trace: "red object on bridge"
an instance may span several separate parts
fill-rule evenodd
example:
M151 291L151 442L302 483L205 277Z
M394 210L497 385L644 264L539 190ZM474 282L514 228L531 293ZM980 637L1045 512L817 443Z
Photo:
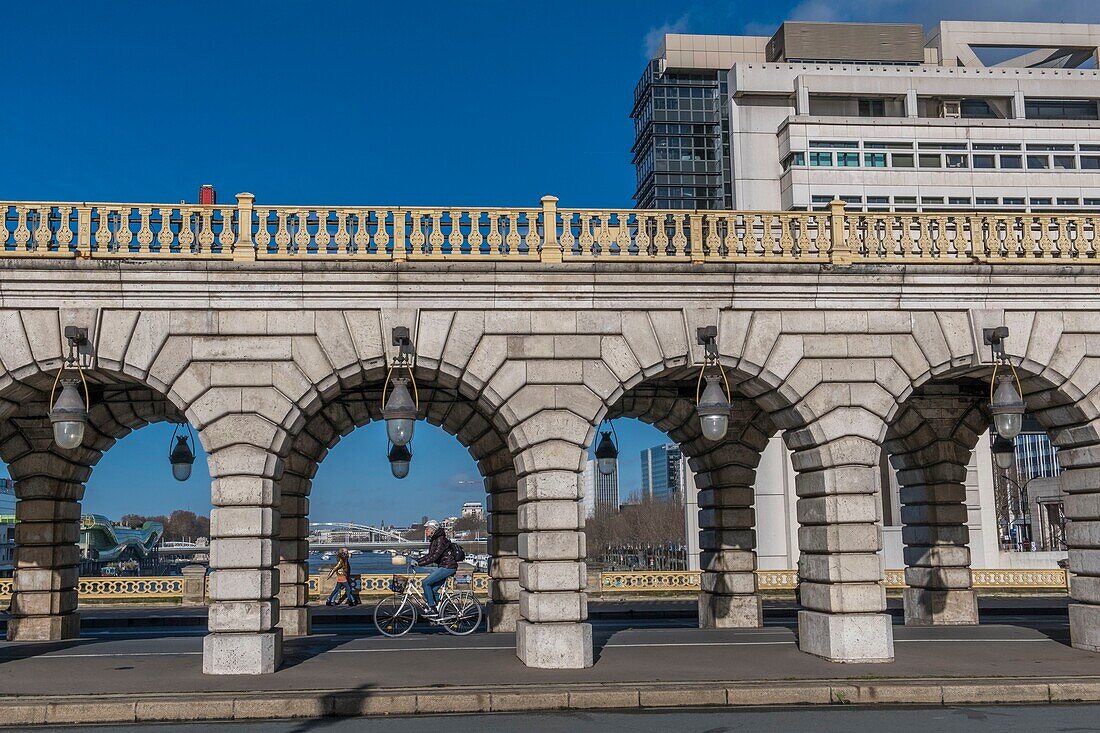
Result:
M198 204L202 205L216 205L216 190L212 184L204 184L200 187Z

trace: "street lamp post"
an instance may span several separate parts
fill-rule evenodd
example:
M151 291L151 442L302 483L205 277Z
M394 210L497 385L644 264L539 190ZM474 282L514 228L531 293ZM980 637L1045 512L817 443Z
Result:
M617 460L619 453L617 446L617 434L615 434L615 440L611 439L615 431L612 421L605 421L611 430L601 432L601 439L595 450L595 456L599 473L605 476L609 476L615 473L617 465Z
M717 326L709 326L697 328L698 342L704 346L704 364L700 371L696 389L697 412L703 436L709 440L716 441L721 440L727 434L732 407L731 403L732 395L728 381L719 360L717 345ZM701 389L704 378L707 382L705 389Z
M82 445L90 404L90 393L81 358L82 351L89 343L87 329L74 326L65 326L64 334L69 346L69 353L58 373L50 393L49 402L51 408L48 415L52 425L54 441L60 448L68 450L74 449ZM66 370L75 370L79 378L63 376ZM84 394L83 400L77 388L82 385ZM55 400L59 383L62 391Z
M398 347L398 352L393 358L383 386L382 415L386 423L388 441L392 446L387 455L393 475L400 479L407 476L412 455L411 443L419 406L418 392L413 369L415 355L408 327L397 326L392 329L392 344ZM408 376L394 376L394 370L405 370ZM387 387L392 387L388 399L386 395ZM411 394L409 388L410 383L412 387Z

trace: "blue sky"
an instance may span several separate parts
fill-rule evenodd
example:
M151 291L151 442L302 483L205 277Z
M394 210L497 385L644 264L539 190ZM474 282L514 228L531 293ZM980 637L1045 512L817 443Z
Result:
M612 0L546 3L506 1L390 3L146 2L21 2L6 8L0 60L10 87L0 111L0 200L194 201L199 184L213 182L224 202L240 191L252 191L260 203L534 205L544 194L555 194L567 206L628 206L633 192L631 98L646 60L664 32L770 34L783 19L935 22L939 18L1070 21L1100 21L1094 0L921 0L807 0L792 2ZM422 424L413 450L421 457L404 483L391 480L378 425L358 430L336 447L318 473L311 512L317 521L347 517L403 522L428 514L454 514L463 500L481 497L474 464L455 439ZM209 506L208 481L201 456L189 483L172 482L166 462L147 458L167 451L169 427L152 425L120 441L95 470L86 494L86 509L116 517L124 512L157 513L180 507L205 512ZM637 486L639 449L665 440L650 427L622 423L623 495Z

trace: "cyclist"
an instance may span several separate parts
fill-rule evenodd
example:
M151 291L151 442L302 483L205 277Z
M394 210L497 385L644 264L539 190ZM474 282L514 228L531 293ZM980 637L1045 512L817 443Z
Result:
M425 615L428 619L438 619L437 604L438 600L437 591L452 576L456 573L458 565L456 561L452 543L447 537L444 529L436 520L431 520L424 525L426 530L433 530L429 539L430 543L427 553L415 559L416 565L428 565L433 564L437 566L422 582L424 596L428 609Z

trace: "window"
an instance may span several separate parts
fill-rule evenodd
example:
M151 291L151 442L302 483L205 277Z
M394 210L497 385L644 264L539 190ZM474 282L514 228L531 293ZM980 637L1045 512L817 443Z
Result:
M889 204L889 196L867 196L867 204Z
M976 206L996 206L998 203L998 199L995 197L976 197Z
M1082 155L1080 158L1080 168L1088 170L1100 170L1100 156L1088 156Z
M878 168L882 168L886 167L886 153L872 153L868 152L864 154L864 165L867 167Z
M1061 119L1084 120L1098 120L1096 100L1025 99L1025 116L1029 119Z
M960 205L967 206L971 204L971 199L968 197L949 197L947 202L951 205Z
M793 166L798 166L800 167L805 165L805 152L790 152L783 161L783 170L788 170Z
M1008 206L1024 206L1024 199L1015 197L1003 197L1002 201L1003 205Z
M1060 197L1056 199L1059 206L1077 206L1079 203L1078 199L1074 198L1064 198Z
M1020 144L998 143L973 143L973 150L990 151L1015 150L1020 150Z
M885 100L881 99L858 99L858 115L861 117L886 117L885 104Z
M1044 197L1038 198L1031 198L1029 203L1033 206L1050 206L1053 199Z
M918 143L918 147L923 150L967 150L967 143L954 143L936 142L926 143L922 142Z
M940 155L934 154L919 154L919 167L924 168L937 168L942 167L942 160Z
M863 145L864 149L908 150L911 150L913 146L912 143L902 142L865 141Z
M1082 151L1089 151L1093 152L1100 151L1100 145L1090 144L1081 144L1078 148Z
M1076 160L1074 156L1070 155L1053 155L1054 169L1071 170L1076 169Z
M859 146L858 142L850 141L810 141L810 148L834 148L851 149L858 148Z
M975 154L973 157L973 167L976 169L992 169L996 167L995 162L995 156L988 154Z
M895 153L891 155L891 166L899 168L914 168L914 154L903 154Z
M1027 155L1027 169L1049 169L1050 165L1049 156L1043 155Z
M946 156L947 162L947 167L954 169L964 168L968 167L968 156L964 154L949 154Z
M859 167L859 153L855 152L837 152L837 165L841 167Z
M1095 207L1100 207L1100 199L1094 198L1088 198L1084 199L1084 206Z
M825 152L811 151L809 155L810 166L833 166L833 154L830 152Z
M1025 148L1029 151L1073 151L1074 147L1070 144L1028 144Z
M1022 168L1022 158L1018 155L1000 155L1000 168L1005 169L1018 169Z
M903 204L916 205L916 197L904 196L894 196L894 203L899 205Z
M960 115L964 118L995 118L997 117L988 101L984 99L969 98L960 99Z
M942 205L944 201L943 197L921 197L921 205Z

